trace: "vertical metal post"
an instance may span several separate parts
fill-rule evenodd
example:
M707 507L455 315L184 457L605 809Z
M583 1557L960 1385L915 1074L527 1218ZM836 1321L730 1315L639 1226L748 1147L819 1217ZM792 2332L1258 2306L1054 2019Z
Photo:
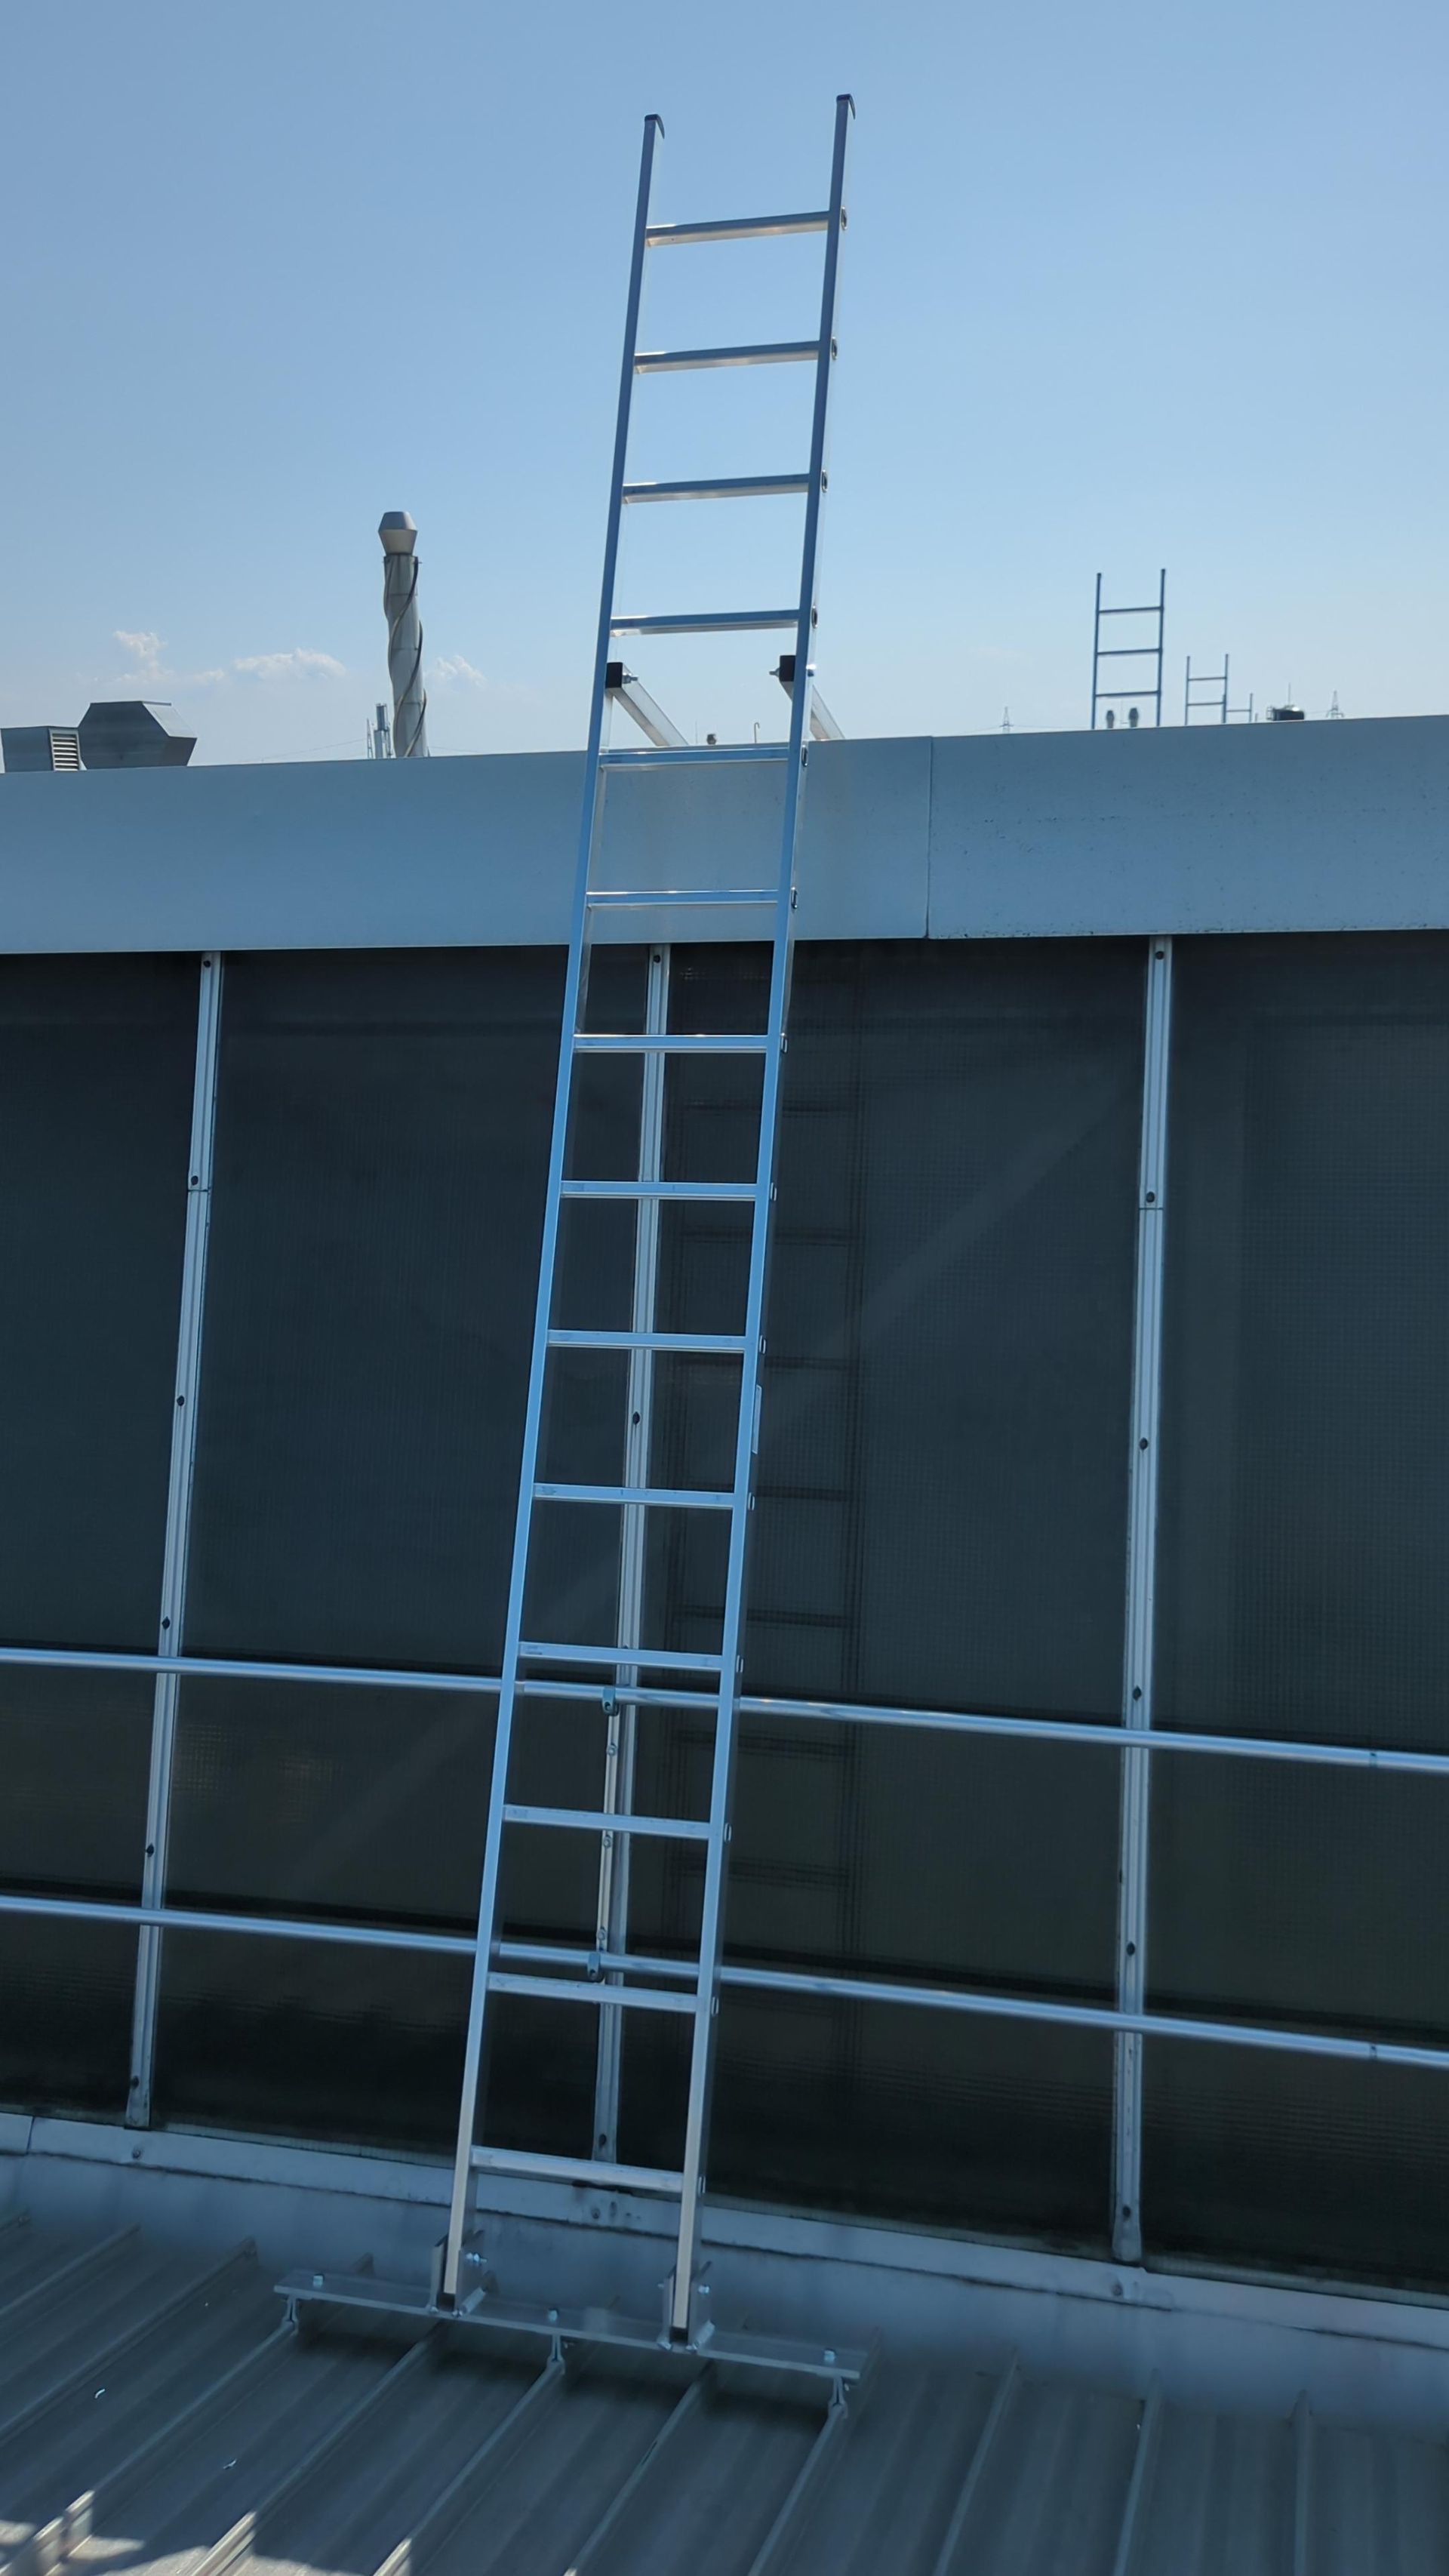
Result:
M1183 720L1184 726L1189 725L1191 718L1191 656L1187 655L1185 665L1184 708Z
M1229 656L1225 651L1223 678L1223 691L1220 721L1226 726L1228 720L1229 680Z
M1165 567L1160 570L1158 617L1157 681L1155 696L1155 725L1160 728L1162 718L1162 705L1165 647L1165 593L1166 575Z
M758 1447L764 1314L781 1084L793 949L795 865L802 818L813 687L810 668L816 620L821 506L826 484L826 450L847 155L854 101L845 93L837 100L795 651L796 684L792 692L781 847L773 928L773 951L761 1101L759 1158L744 1328L745 1343L723 1622L721 1680L716 1711L709 1822L682 2168L680 2221L669 2307L669 2335L674 2341L689 2341L715 2054L714 2043L743 1632L747 1539L753 1504L753 1462Z
M1123 1723L1142 1730L1152 1725L1153 1665L1172 968L1172 940L1162 936L1149 942L1144 1025L1144 1078L1140 1161L1125 1630ZM1140 2014L1145 2009L1151 1755L1147 1747L1133 1745L1122 1755L1120 1833L1117 1998L1120 2011ZM1119 2261L1141 2260L1140 2202L1143 2042L1136 2033L1119 2033L1116 2041L1112 2240Z
M605 1813L631 1812L633 1804L638 1710L628 1693L641 1677L637 1665L619 1668L609 1721L603 1804ZM655 1353L637 1348L629 1354L624 1483L639 1487L650 1483ZM631 1837L605 1834L602 1841L597 1910L597 1945L602 1952L622 1953L627 1941ZM616 2162L622 2020L620 2010L599 2010L594 2133L594 2157ZM624 1645L639 1643L642 1632L647 1506L623 1506L617 1639ZM661 1202L644 1197L637 1208L631 1330L641 1334L653 1330L656 1318ZM665 1058L656 1053L643 1058L638 1178L653 1181L663 1177ZM644 1026L646 1034L667 1033L671 953L668 945L650 948ZM619 1983L619 1972L612 1972L606 1982Z
M1098 682L1099 676L1102 574L1100 570L1096 577L1094 617L1094 631L1090 728L1095 730L1097 725Z
M200 961L197 1036L177 1354L157 1653L174 1656L182 1652L207 1256L210 1223L223 965L221 957L204 956ZM159 1908L165 1897L179 1679L174 1673L156 1676L141 1904ZM162 1933L148 1925L139 1932L127 2122L140 2128L150 2123Z
M590 872L600 815L603 773L599 757L608 705L607 685L628 442L655 150L664 130L660 117L645 117L628 291L585 771L585 782L560 1038L560 1049L514 1542L469 2010L466 2028L459 2118L441 2291L448 2304L456 2299L471 2195L473 2131L482 2058L488 1986L495 1937L511 1739L516 1705L534 1484L537 1474L564 1164L572 1096L572 1068L585 988Z

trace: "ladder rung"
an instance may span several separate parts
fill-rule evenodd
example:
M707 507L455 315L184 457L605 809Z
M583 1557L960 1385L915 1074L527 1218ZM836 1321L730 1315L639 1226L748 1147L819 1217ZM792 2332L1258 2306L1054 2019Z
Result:
M624 504L686 500L753 498L800 495L810 490L809 474L796 472L778 475L625 483L620 494Z
M590 2005L602 2009L613 2007L642 2009L692 2017L697 2007L693 1995L577 1980L557 1979L492 1971L488 1979L489 1991L524 1997Z
M495 1945L494 1956L506 1966L516 1962L563 1969L587 1975L591 1980L611 1972L698 1984L699 1960L665 1958L647 1953L584 1950L575 1945L521 1942L502 1940ZM848 1873L841 1875L842 1886Z
M818 339L691 349L665 350L636 353L634 361L635 373L645 373L816 360L821 352Z
M651 1649L641 1645L585 1646L532 1641L524 1641L518 1647L519 1658L585 1665L596 1664L629 1665L644 1669L718 1675L722 1669L723 1656L678 1650Z
M471 2151L471 2168L475 2171L542 2179L555 2179L602 2187L664 2194L678 2198L684 2177L675 2171L477 2145Z
M767 1034L747 1035L609 1033L575 1032L572 1044L577 1053L751 1054L767 1052L772 1042Z
M600 1328L551 1328L547 1337L551 1348L626 1353L637 1351L668 1355L742 1357L746 1349L745 1335Z
M610 1201L652 1200L728 1204L754 1202L759 1194L758 1182L682 1182L663 1180L565 1180L560 1183L560 1195L565 1198Z
M766 217L708 220L703 222L650 225L646 230L646 243L651 248L782 235L826 230L829 223L828 209Z
M709 613L697 612L657 615L616 615L611 618L611 634L696 634L796 629L800 620L798 607L775 609Z
M775 888L711 888L701 889L661 888L647 891L600 891L589 894L587 900L591 907L620 908L652 908L659 905L682 905L695 907L736 906L765 907L779 901L779 890Z
M776 741L761 743L644 748L624 747L602 750L598 756L600 766L607 769L620 770L677 764L682 765L728 762L782 762L787 756L787 746Z
M692 1488L680 1489L646 1486L536 1482L532 1490L536 1500L612 1505L639 1504L661 1508L726 1510L734 1508L734 1492Z
M511 1804L504 1807L504 1823L550 1829L595 1832L608 1831L665 1840L708 1841L711 1828L705 1821L632 1815L615 1811L593 1811Z

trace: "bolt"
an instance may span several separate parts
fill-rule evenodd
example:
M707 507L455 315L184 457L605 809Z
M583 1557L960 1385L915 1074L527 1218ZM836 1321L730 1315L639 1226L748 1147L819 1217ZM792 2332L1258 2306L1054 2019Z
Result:
M1142 1686L1134 1686L1132 1693L1133 1702L1140 1702L1143 1695Z
M163 1632L169 1631L171 1624L171 1618L167 1617L162 1619L161 1626Z
M176 1404L178 1409L184 1408L185 1402L185 1396L179 1393L176 1399Z
M1145 1195L1145 1203L1150 1206L1156 1204L1156 1193L1149 1190Z
M1139 1439L1139 1451L1146 1451L1149 1446L1148 1437L1144 1436Z
M1129 1941L1126 1946L1126 1955L1130 1958L1135 1957L1136 1953L1136 1943Z

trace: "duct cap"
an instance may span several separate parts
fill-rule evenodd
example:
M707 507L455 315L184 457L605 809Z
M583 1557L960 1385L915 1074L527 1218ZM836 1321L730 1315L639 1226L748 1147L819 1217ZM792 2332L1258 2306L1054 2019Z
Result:
M101 769L186 766L195 748L196 737L184 732L174 721L170 708L158 702L131 701L92 702L77 729L81 759L87 769Z
M390 511L383 514L378 531L385 554L411 555L414 550L417 531L415 522L407 511Z

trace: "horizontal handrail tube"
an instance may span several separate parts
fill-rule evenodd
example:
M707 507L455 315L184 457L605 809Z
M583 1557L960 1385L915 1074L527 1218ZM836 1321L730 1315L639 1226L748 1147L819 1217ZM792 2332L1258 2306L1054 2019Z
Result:
M1449 1754L1409 1751L1379 1751L1371 1748L1160 1729L1129 1728L1118 1723L917 1710L828 1701L788 1700L760 1695L742 1695L737 1706L748 1716L899 1727L977 1735L990 1735L1049 1743L1068 1742L1112 1751L1131 1745L1150 1751L1182 1751L1370 1770L1392 1770L1429 1776L1449 1776Z
M608 1832L665 1840L708 1841L710 1830L707 1821L662 1818L609 1810L600 1811L518 1804L507 1804L502 1812L506 1824L571 1831Z
M1118 616L1157 615L1161 612L1162 603L1159 599L1137 606L1100 607L1097 612L1099 617Z
M899 1727L1091 1746L1111 1752L1134 1746L1153 1752L1180 1752L1427 1777L1449 1777L1449 1753L1177 1730L1129 1728L1118 1723L920 1709L742 1694L737 1705L751 1717ZM171 1672L183 1679L233 1679L496 1696L500 1676L394 1667L306 1664L191 1655L171 1656L117 1650L0 1645L0 1667L131 1673L142 1677ZM635 1197L659 1192L754 1198L754 1184L564 1183L565 1190ZM630 1685L626 1697L659 1707L711 1705L703 1694L672 1692ZM525 1680L518 1687L543 1695L568 1695L570 1684ZM633 1660L647 1665L647 1653L636 1651Z
M572 1979L518 1975L494 1970L489 1976L490 1991L526 1998L580 2003L598 2008L643 2009L681 2016L693 2016L698 2005L694 1994L683 1994Z
M646 245L651 248L784 235L827 230L830 218L828 209L774 216L723 219L650 225L646 229Z
M985 2017L1178 2039L1436 2070L1449 2070L1449 2050L1176 2015L1124 2013L1108 2008L974 1991L725 1965L719 1970L719 1983L734 1988L973 2013ZM472 1957L476 1943L467 1937L372 1926L354 1926L0 1893L0 1914L291 1939ZM668 1997L569 1979L551 1980L493 1975L492 1983L503 1991L692 2012L694 1997ZM696 1973L636 1957L628 1962L634 1974ZM611 1829L628 1820L610 1817Z
M718 1980L725 1986L858 2002L884 2002L1116 2033L1173 2038L1367 2062L1449 2071L1449 2049L1155 2013L1132 2014L1111 2008L1076 2005L1046 1999L1006 1996L975 1990L938 1988L722 1965Z
M117 1650L40 1648L24 1646L0 1646L0 1666L49 1670L90 1670L152 1676L162 1672L193 1679L231 1679L497 1695L501 1687L499 1675L418 1670L409 1668L318 1664L194 1655L174 1656Z
M43 1918L172 1930L213 1932L270 1938L326 1942L341 1946L387 1949L472 1958L477 1944L472 1937L382 1926L239 1915L194 1908L152 1907L99 1900L48 1898L0 1891L0 1913L36 1915Z
M475 2171L534 2178L567 2180L598 2187L663 2193L678 2197L682 2182L681 2174L666 2170L510 2149L497 2149L475 2144L470 2160Z
M813 361L820 356L819 340L806 340L638 352L633 365L638 374L695 369Z

